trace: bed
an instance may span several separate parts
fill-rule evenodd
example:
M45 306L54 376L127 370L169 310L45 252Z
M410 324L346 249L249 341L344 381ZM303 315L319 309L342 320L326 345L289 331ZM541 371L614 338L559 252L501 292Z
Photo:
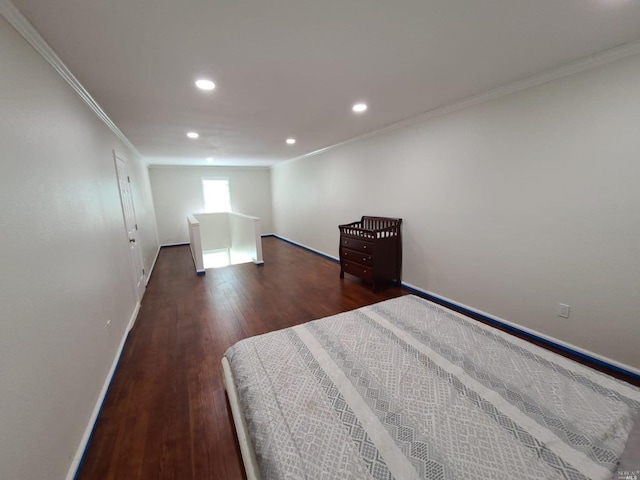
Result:
M221 363L248 479L478 479L619 479L621 457L632 458L637 450L626 443L638 430L640 389L418 297L409 295L241 341L227 350ZM629 469L640 467L622 462Z

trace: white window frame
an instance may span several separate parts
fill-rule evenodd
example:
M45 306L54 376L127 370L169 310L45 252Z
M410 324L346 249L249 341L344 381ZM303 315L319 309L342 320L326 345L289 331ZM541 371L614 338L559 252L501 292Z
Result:
M209 176L201 177L201 189L203 201L203 213L211 213L232 212L231 197L231 191L230 182L228 177L224 177L216 176L217 177ZM229 200L228 210L223 210L207 211L207 202L205 192L205 181L226 181L227 185Z

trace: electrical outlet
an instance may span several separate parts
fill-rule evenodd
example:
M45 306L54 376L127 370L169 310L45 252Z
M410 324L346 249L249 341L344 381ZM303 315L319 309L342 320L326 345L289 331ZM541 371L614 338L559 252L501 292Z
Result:
M570 312L570 306L566 304L559 304L558 312L558 316L564 318L569 318Z

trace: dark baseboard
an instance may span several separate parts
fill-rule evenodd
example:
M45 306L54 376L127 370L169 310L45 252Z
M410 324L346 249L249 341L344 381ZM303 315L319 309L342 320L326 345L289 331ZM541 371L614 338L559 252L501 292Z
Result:
M579 351L548 338L543 337L475 311L428 292L403 283L402 288L421 297L444 306L469 317L507 332L581 363L602 372L640 387L640 374L634 372L591 355ZM335 262L340 263L338 259L298 243L275 234L268 234L283 241Z

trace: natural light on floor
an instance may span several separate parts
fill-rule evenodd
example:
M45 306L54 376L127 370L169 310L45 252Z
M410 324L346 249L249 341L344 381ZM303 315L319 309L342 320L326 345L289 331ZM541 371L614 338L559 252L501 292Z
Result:
M219 268L232 265L252 262L252 258L245 255L242 255L228 249L221 249L217 250L203 251L204 269L215 268Z

